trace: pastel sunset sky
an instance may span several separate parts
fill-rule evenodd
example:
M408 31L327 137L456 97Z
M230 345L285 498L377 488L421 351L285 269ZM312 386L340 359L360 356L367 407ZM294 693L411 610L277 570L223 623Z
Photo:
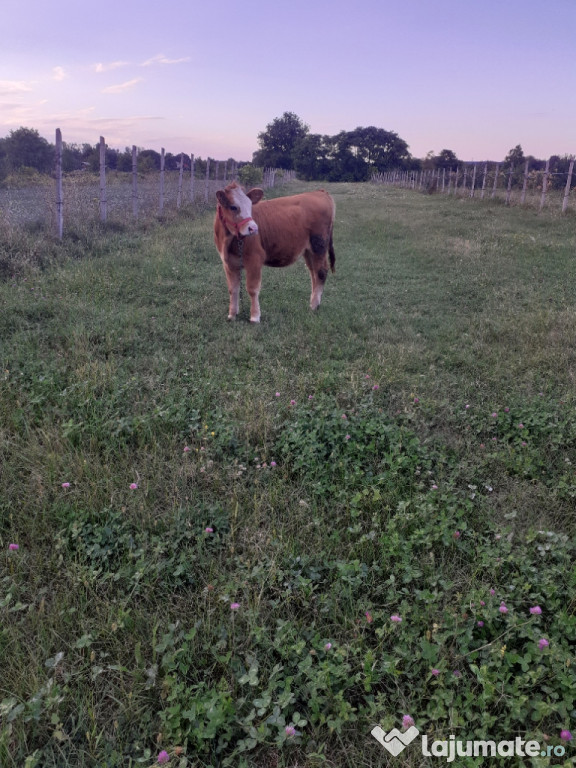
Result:
M257 134L286 111L295 112L315 133L327 134L372 125L398 133L416 158L448 148L465 160L501 160L517 143L537 158L576 153L576 0L239 0L166 0L160 3L131 0L54 0L2 0L4 31L0 57L0 137L21 126L38 129L52 143L58 126L67 142L96 144L101 134L113 148L138 147L247 161L258 147Z

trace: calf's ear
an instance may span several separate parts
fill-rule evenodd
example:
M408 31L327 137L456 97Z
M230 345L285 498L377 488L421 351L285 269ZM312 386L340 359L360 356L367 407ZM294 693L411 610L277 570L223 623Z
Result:
M247 193L247 195L253 204L257 204L263 197L264 193L262 189L258 188L254 188Z
M221 190L220 190L216 192L216 196L218 201L222 207L227 208L229 207L229 203L226 194Z

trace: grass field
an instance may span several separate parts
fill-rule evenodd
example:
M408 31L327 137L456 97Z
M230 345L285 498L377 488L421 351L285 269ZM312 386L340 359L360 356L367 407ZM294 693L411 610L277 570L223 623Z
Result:
M576 579L575 556L576 438L576 240L574 220L496 205L344 183L329 188L336 201L336 274L329 276L320 311L308 311L309 277L303 265L263 272L262 324L251 326L245 290L238 322L227 323L228 290L211 235L211 213L181 216L139 232L120 228L50 244L36 234L3 233L0 332L0 765L4 768L77 768L150 766L169 756L169 765L292 768L441 765L446 758L424 758L414 744L394 759L369 734L377 723L387 732L409 715L429 740L537 740L553 757L459 758L455 765L575 765L567 730L576 731Z

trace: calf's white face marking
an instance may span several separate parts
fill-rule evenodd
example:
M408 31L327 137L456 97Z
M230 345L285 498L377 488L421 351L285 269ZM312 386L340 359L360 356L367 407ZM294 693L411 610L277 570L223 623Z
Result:
M228 214L233 216L233 223L236 227L237 233L241 236L248 236L258 233L258 227L252 216L252 200L239 186L229 191L226 197L226 203L223 207L227 208ZM222 204L222 198L219 198Z

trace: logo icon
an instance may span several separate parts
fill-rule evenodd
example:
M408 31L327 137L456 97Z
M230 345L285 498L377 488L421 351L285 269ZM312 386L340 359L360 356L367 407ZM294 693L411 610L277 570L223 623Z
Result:
M407 731L402 732L395 728L387 733L378 725L371 730L371 735L394 757L401 753L419 734L419 730L415 726L411 726Z

